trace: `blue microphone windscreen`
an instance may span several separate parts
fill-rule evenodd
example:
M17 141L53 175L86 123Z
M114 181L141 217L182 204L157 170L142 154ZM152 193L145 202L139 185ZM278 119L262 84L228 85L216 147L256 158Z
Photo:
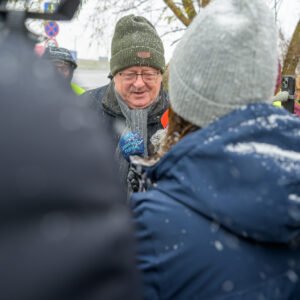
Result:
M123 156L125 157L125 159L129 161L129 156L136 155L143 155L144 153L144 141L142 137L139 133L135 132L128 132L121 136L119 143L119 146Z

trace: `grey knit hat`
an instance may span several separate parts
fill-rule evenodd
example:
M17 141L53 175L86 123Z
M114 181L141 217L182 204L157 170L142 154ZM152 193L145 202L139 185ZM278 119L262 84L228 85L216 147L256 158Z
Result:
M150 66L163 72L165 67L164 50L163 44L154 27L146 18L139 16L130 15L123 17L117 22L111 45L111 51L110 70L112 75L115 75L117 72L132 66Z
M176 113L186 120L201 127L205 127L213 121L235 109L247 104L258 102L267 102L273 94L276 81L277 67L277 33L274 19L271 9L265 4L265 0L214 0L195 18L185 33L174 52L170 65L170 77L169 86L171 106Z

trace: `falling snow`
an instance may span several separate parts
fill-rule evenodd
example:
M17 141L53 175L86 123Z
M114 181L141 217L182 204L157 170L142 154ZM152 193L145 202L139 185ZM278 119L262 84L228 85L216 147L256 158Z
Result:
M215 248L219 251L222 251L224 248L223 244L219 241L215 241L214 244Z
M290 194L288 198L289 200L296 203L300 203L300 196L295 194Z

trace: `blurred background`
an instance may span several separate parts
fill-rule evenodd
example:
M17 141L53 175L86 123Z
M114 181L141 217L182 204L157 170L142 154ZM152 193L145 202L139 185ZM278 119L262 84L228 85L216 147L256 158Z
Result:
M127 14L141 15L149 19L155 26L164 43L168 63L177 43L193 19L212 0L103 0L82 0L79 11L71 22L55 22L55 32L47 33L47 21L37 20L28 20L27 25L31 30L40 36L40 40L37 46L38 51L43 52L44 48L52 44L70 49L77 60L79 66L74 75L74 80L84 88L89 89L100 86L108 82L110 46L115 24L120 17ZM299 59L300 55L300 0L264 0L270 6L274 13L274 20L277 24L279 37L278 44L283 75L300 75ZM54 11L57 5L58 0L29 0L26 4L31 11L49 12ZM8 4L14 7L24 5L24 1L12 0Z

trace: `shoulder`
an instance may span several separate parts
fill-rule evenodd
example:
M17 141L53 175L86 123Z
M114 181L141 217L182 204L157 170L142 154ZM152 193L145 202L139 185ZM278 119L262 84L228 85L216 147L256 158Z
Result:
M163 88L163 85L160 91L160 97L162 101L163 105L163 108L164 110L168 108L169 106L169 95L167 91Z
M79 95L83 95L86 91L85 89L80 86L76 83L75 82L71 82L71 87L75 94L81 96Z
M103 113L102 102L109 85L106 85L95 89L94 89L86 91L81 97L83 97L87 103L90 108L99 113Z
M92 98L96 100L94 101L101 101L105 94L105 93L107 90L109 86L110 85L104 85L106 86L101 86L101 87L89 90L85 93L85 95L89 95Z

